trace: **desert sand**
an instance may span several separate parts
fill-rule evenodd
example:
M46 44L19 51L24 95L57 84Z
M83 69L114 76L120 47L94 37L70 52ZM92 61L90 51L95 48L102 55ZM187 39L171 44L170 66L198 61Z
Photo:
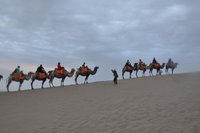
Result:
M139 78L127 79L118 81L118 85L114 85L112 81L105 81L92 83L84 85L73 85L62 87L49 88L33 90L34 91L29 90L20 92L13 92L9 93L5 92L0 93L0 133L200 133L200 72L196 73L188 73Z

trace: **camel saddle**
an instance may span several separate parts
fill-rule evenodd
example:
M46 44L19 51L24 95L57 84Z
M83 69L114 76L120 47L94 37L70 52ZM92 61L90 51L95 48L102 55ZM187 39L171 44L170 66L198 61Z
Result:
M162 66L158 63L156 64L154 64L155 69L156 68L160 68Z
M64 69L56 69L56 73L61 74L61 76L64 72Z
M38 76L39 76L39 79L43 79L46 78L46 73L42 72L40 72Z
M15 79L22 80L24 79L24 74L22 73L14 73L13 75Z
M146 64L142 63L138 65L142 68L146 67Z
M126 66L126 68L128 71L132 71L132 68L130 66Z
M82 73L86 73L90 70L89 69L88 67L81 67L81 69L80 69Z

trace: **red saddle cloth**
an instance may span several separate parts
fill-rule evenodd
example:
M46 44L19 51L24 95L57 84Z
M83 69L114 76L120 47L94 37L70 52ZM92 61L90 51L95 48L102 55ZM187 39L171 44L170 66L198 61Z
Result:
M46 73L39 73L39 78L42 79L46 78Z
M15 78L20 80L24 79L24 75L21 73L15 73Z
M64 73L64 69L56 69L56 72L59 74L63 74Z
M88 72L89 68L87 67L82 67L81 70L82 73L84 73Z
M158 63L156 64L154 64L155 69L156 68L160 68L162 66Z

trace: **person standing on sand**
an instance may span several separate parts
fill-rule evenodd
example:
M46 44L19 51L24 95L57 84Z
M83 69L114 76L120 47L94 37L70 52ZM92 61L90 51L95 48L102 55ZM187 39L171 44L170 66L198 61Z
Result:
M118 76L117 72L114 68L114 70L111 70L113 74L114 78L113 80L114 84L117 84L117 80Z

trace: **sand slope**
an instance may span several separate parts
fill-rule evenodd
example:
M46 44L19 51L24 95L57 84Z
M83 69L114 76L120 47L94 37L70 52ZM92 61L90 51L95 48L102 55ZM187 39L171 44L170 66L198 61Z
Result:
M185 74L181 74L160 76L124 80L120 80L118 85L114 85L112 81L100 82L83 85L74 85L70 86L44 89L29 91L6 93L0 93L0 133L200 133L200 73L187 73Z

